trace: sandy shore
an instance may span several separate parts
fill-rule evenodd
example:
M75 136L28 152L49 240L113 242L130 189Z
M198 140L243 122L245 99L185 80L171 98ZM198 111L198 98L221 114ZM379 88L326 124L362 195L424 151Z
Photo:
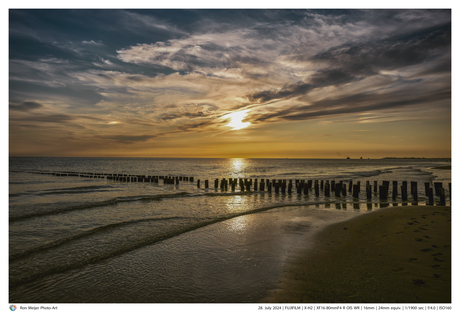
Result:
M405 206L387 208L357 217L351 220L328 226L316 236L314 248L306 253L291 260L286 267L278 289L274 289L263 302L278 303L300 303L304 302L331 303L451 303L451 207Z

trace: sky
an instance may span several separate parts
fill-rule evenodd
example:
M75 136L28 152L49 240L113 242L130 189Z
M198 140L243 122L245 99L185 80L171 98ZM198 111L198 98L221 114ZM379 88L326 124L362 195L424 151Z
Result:
M169 157L321 158L451 157L451 11L437 9L303 10L171 9L133 10L109 9L91 10L9 9L9 97L9 156Z

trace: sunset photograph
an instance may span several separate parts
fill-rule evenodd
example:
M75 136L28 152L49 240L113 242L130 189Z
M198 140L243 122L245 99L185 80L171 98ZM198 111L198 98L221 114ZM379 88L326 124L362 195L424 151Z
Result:
M197 303L212 311L215 304L246 304L252 310L292 303L311 308L311 304L366 306L404 304L430 304L448 307L453 303L451 207L452 106L452 10L448 7L440 9L184 9L180 8L150 9L8 9L8 260L8 302L11 307L93 304L143 303L142 308L161 308L156 304Z

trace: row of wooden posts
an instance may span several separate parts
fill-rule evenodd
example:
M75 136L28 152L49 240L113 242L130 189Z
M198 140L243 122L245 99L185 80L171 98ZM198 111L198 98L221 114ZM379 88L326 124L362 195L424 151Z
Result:
M76 172L34 172L32 173L47 174L57 176L73 176L89 178L105 178L109 180L120 182L147 182L158 183L162 179L164 184L170 184L177 185L181 181L194 182L194 177L184 177L158 176L140 175L136 175L104 173Z
M347 196L347 191L352 194L352 198L358 198L361 191L361 185L359 180L354 185L352 181L348 181L348 189L347 182L331 180L303 180L261 179L235 178L224 179L214 179L214 188L227 191L230 188L232 192L236 192L236 187L239 186L241 192L250 191L265 191L286 194L290 194L295 193L308 195L310 190L318 197L321 190L326 197L330 197L331 193L338 197ZM138 175L79 172L35 172L33 173L48 174L59 176L73 176L95 178L107 178L107 180L122 182L149 182L158 183L161 179L165 185L178 185L180 181L190 182L194 183L194 177L170 176L156 176ZM387 200L389 196L390 186L390 181L382 181L382 185L378 185L378 181L373 181L373 185L368 181L366 181L366 198L371 200L373 195L378 194L380 200ZM430 187L430 183L425 182L425 195L428 199L429 204L434 203L434 196L439 197L441 205L445 205L447 194L441 182L434 182L434 189ZM407 201L409 184L404 180L398 189L398 181L392 181L392 199L395 200L400 192L402 201ZM414 202L418 202L418 189L417 182L410 182L410 193ZM209 180L204 180L204 189L209 188ZM196 187L201 188L201 182L198 178ZM451 183L449 183L449 195L451 199Z
M251 190L252 187L254 191L265 191L278 193L287 194L295 193L308 195L311 189L315 196L319 196L321 190L328 198L332 193L337 197L347 196L347 183L342 181L326 180L294 180L270 180L261 179L259 183L257 179L237 179L229 178L228 180L224 178L220 182L220 189L227 191L229 186L234 193L238 184L242 192ZM378 181L374 181L373 186L366 180L366 195L367 199L372 199L372 195L379 193L379 200L387 200L389 196L390 185L390 181L382 181L382 185L378 185ZM441 205L445 205L446 196L446 192L441 182L434 182L434 192L429 182L425 182L425 194L430 204L434 203L434 194L440 198ZM362 187L359 180L355 185L352 181L348 181L348 192L351 193L353 198L358 198ZM401 197L404 202L408 200L408 182L404 180L400 186ZM417 182L410 182L410 193L414 202L418 202L418 193ZM398 195L398 181L392 181L392 199L395 200ZM214 183L214 189L219 189L219 180L215 178ZM209 189L209 180L204 180L204 187ZM197 187L200 188L201 184L200 180L197 180ZM451 183L449 183L449 196L451 193Z

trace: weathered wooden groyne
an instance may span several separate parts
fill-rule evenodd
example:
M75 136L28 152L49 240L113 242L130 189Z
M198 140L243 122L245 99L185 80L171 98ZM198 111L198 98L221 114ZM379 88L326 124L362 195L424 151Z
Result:
M351 194L354 199L360 198L361 188L361 182L357 180L355 185L352 181L318 180L308 180L260 179L262 180L241 178L238 179L230 178L228 180L224 178L219 182L218 178L214 180L214 188L226 191L230 190L235 193L238 186L241 192L250 191L274 192L276 194L286 194L290 195L294 193L307 195L311 194L317 197L322 193L325 197L345 197ZM367 199L371 200L373 196L378 196L380 200L388 200L390 193L390 181L382 181L382 185L378 185L378 181L373 181L373 185L367 180L365 190ZM401 194L401 201L409 201L408 191L409 185L407 181L402 181L398 189L398 181L392 181L391 196L392 200L396 200ZM442 182L434 182L435 195L439 198L440 205L445 205L446 201L447 193L443 186ZM430 187L430 182L425 182L425 194L428 204L434 204L433 187ZM410 195L413 202L418 202L418 182L410 181ZM449 198L451 198L451 183L448 183L449 191ZM205 188L209 188L209 181L205 179ZM197 187L200 188L200 180L197 180Z
M353 199L359 199L361 192L361 181L311 180L264 179L240 178L224 178L220 179L215 178L213 182L213 188L216 190L236 192L265 192L290 195L294 194L303 195L319 196L340 198L351 195ZM73 172L62 172L34 171L30 173L54 175L55 176L73 176L77 177L106 179L108 181L131 183L151 183L169 185L179 185L181 181L185 182L194 183L194 177L186 176L164 176L136 175L109 173ZM385 201L389 200L390 194L393 201L399 198L404 202L408 202L417 203L419 200L418 183L413 181L409 183L406 181L390 181L381 181L380 185L375 181L367 181L364 190L366 195L366 199L370 201L373 197L377 197L381 201ZM451 183L448 183L448 194L442 182L434 182L432 187L429 182L424 182L426 202L430 205L434 204L436 196L440 205L446 205L446 197L451 198ZM204 189L210 189L210 180L204 180ZM196 184L197 188L202 188L201 180L197 179Z
M125 182L137 182L160 183L160 179L165 184L179 184L179 180L180 181L194 182L194 177L188 177L178 176L177 177L165 176L136 175L115 173L74 172L63 172L37 171L33 171L30 173L42 174L46 174L56 176L70 176L88 178L95 178L106 179L110 181Z

